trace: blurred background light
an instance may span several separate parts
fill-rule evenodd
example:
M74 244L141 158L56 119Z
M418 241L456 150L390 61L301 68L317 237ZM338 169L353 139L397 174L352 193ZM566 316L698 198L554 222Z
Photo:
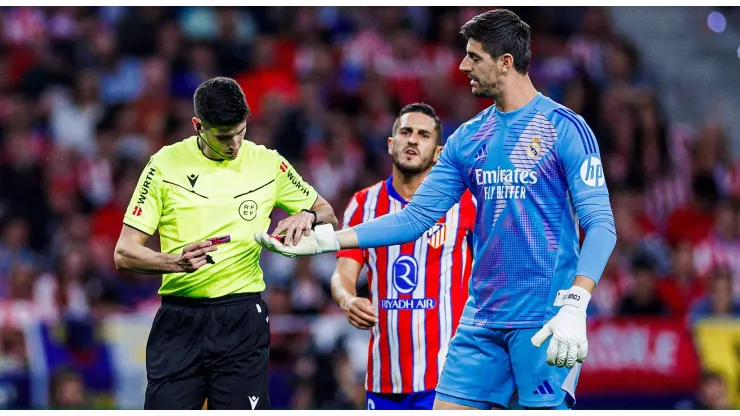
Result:
M726 26L726 19L724 15L719 12L714 11L709 14L707 19L707 23L710 29L716 33L721 33L725 30Z

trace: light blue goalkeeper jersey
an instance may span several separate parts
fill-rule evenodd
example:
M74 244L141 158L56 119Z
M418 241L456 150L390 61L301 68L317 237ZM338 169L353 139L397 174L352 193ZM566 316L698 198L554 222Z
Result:
M616 232L597 142L592 131L580 116L539 93L528 105L506 114L491 106L463 125L451 135L438 161L404 210L398 213L381 217L355 227L361 248L394 245L417 239L457 202L466 188L477 198L478 206L474 236L475 258L470 285L470 295L461 320L461 324L499 328L528 328L541 326L557 312L553 304L557 291L570 288L576 275L584 275L598 282L616 242ZM586 233L583 246L579 246L579 223Z

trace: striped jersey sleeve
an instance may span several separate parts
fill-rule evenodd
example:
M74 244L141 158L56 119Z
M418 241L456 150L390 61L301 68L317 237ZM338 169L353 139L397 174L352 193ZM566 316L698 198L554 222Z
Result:
M343 230L361 224L363 221L365 210L364 206L367 199L368 189L363 190L355 193L348 203L343 216ZM365 264L365 259L363 250L359 248L349 249L340 250L337 254L337 258L349 258L354 260L361 264Z

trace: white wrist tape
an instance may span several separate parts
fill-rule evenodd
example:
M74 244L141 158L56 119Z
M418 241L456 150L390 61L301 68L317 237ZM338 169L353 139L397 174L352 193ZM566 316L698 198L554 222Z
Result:
M554 306L560 306L569 305L574 306L584 311L585 311L591 298L591 294L584 288L577 286L573 286L568 290L562 290L557 293Z

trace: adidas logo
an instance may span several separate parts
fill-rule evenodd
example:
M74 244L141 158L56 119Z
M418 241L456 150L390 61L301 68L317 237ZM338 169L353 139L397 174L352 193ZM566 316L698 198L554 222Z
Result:
M555 394L553 389L547 380L546 380L541 384L539 385L537 389L533 391L533 394L536 395Z
M487 158L488 152L487 146L488 145L484 144L478 150L474 158L476 160L480 160L486 158Z

